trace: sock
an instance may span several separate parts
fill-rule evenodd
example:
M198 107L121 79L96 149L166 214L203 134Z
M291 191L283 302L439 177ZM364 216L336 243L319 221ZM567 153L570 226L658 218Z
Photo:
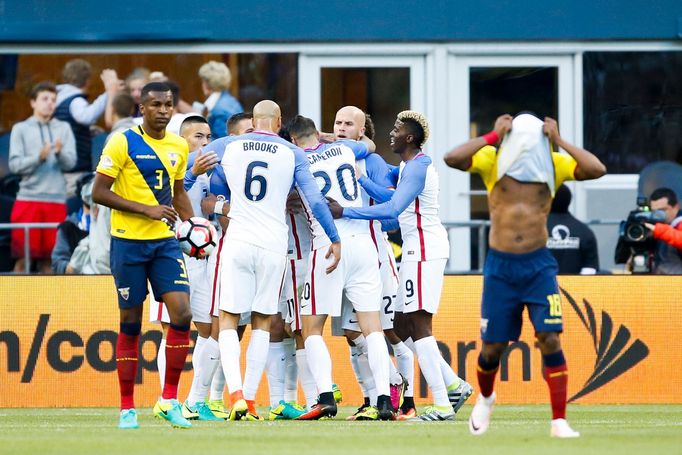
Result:
M227 330L221 330L219 334L219 344L222 367L229 394L242 391L242 383L240 361L241 350L238 338L237 331L232 328Z
M368 399L369 395L363 378L360 372L359 361L359 357L361 353L360 349L356 346L349 346L350 356L350 361L353 372L360 387L362 392L363 396Z
M193 376L191 385L187 400L190 405L193 405L195 402L194 398L197 394L197 390L200 386L200 376L203 365L201 354L202 349L207 339L198 335L195 344L192 356Z
M390 384L399 384L403 381L397 369L391 360L390 362L389 360L389 374Z
M434 337L430 336L418 340L414 343L416 350L421 371L425 378L431 390L433 397L435 406L450 406L445 383L442 376L440 368L440 359L441 355Z
M199 374L195 369L195 379L197 379L196 389L194 381L188 399L189 405L195 405L199 402L205 400L215 372L218 368L220 364L220 352L218 342L214 338L210 337L204 341L200 354L199 362L201 366Z
M377 404L377 395L376 385L368 357L368 347L366 338L364 336L360 335L353 341L359 352L357 359L359 372L360 376L362 376L367 395L366 395L370 400L370 404L374 406Z
M562 350L555 353L547 355L543 355L544 367L543 372L547 383L549 387L552 412L552 419L565 419L566 415L567 389L568 376L566 363Z
M325 392L332 392L332 365L330 355L321 335L310 335L305 341L305 348L309 367L315 380L320 395Z
M270 332L262 330L252 330L249 344L246 355L246 365L244 379L243 393L246 400L254 400L268 359Z
M116 363L119 382L121 410L134 408L134 390L138 361L138 352L139 336L141 328L141 323L121 323L117 341L116 352Z
M499 367L499 359L495 362L489 362L485 361L481 354L479 354L478 361L477 376L481 395L486 398L490 396L493 393L495 377Z
M456 389L462 382L461 378L458 377L454 372L451 367L444 359L441 354L439 364L442 376L445 383L447 387L447 391L451 391Z
M165 381L166 359L166 351L165 353L166 345L166 339L162 338L159 344L157 355L157 368L159 375L160 387L162 391L164 386Z
M414 354L418 353L416 351L414 340L410 337L407 338L407 339L403 341L403 342L408 349L410 349Z
M308 365L307 358L307 354L305 349L298 349L296 352L296 361L298 369L298 374L305 397L307 408L309 409L314 405L317 398L317 387L314 376L312 374Z
M162 393L162 398L167 399L176 399L178 386L180 375L185 365L186 358L190 345L190 326L177 326L171 323L168 332L165 349L166 355L166 363L164 387Z
M224 397L225 382L225 378L222 367L222 362L219 360L213 376L212 378L209 399L210 401L214 401L219 400L223 401ZM220 356L220 350L218 344L218 356Z
M285 379L284 400L287 402L297 402L298 398L298 388L297 384L298 372L296 356L296 348L294 338L285 338L283 341L284 353L286 357L285 364Z
M392 366L389 356L383 332L372 332L366 337L368 358L375 384L377 395L390 396L390 366Z
M402 342L393 345L393 349L397 365L397 369L408 382L408 386L404 396L408 397L414 397L414 356L412 351Z
M280 401L284 399L285 374L286 362L286 355L284 352L283 342L270 342L266 365L265 367L268 383L270 403L271 408L277 407Z

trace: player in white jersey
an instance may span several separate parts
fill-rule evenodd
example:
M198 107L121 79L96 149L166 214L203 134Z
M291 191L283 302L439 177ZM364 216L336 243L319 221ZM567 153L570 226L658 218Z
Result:
M334 216L355 219L390 219L398 217L403 241L403 252L400 273L400 289L395 310L408 315L408 321L411 327L408 333L402 333L401 338L409 334L412 340L404 338L407 345L413 341L421 369L432 391L435 404L415 419L427 421L453 420L456 411L472 393L471 386L456 376L447 363L443 360L432 332L432 318L438 309L445 265L449 254L449 244L446 231L442 225L438 213L438 177L430 158L420 150L428 138L428 124L422 115L413 111L402 111L398 116L390 135L391 148L402 157L401 165L393 170L388 177L397 189L392 191L365 178L360 179L361 184L373 198L382 203L366 208L343 208L337 204L331 204ZM448 385L453 393L449 397Z
M332 366L330 356L322 337L322 333L327 316L340 316L343 294L349 300L357 312L359 324L367 339L370 362L378 394L378 398L375 418L392 419L394 411L390 401L389 370L390 359L381 328L379 313L381 298L381 284L377 266L378 260L367 222L344 219L335 221L340 236L344 241L344 255L334 273L325 274L324 250L331 241L322 229L321 221L309 209L309 202L304 196L303 201L312 231L312 251L310 255L309 268L301 303L301 314L303 322L303 335L308 363L315 379L319 394L318 403L307 413L298 418L302 421L334 416L337 410L332 389ZM355 175L355 158L365 158L368 152L367 146L360 142L346 140L327 144L319 144L319 134L313 120L297 115L289 126L289 133L294 143L306 149L310 170L317 181L323 194L346 207L362 207L360 191Z
M211 190L229 200L229 221L220 255L219 276L220 286L220 328L219 341L222 364L232 402L230 419L261 419L256 415L254 399L268 356L271 317L278 312L279 292L282 284L286 262L288 229L285 220L286 201L293 184L297 184L332 242L326 252L327 257L334 256L326 272L333 272L341 258L340 240L326 202L309 170L309 164L302 150L280 138L275 132L281 128L281 113L278 105L266 99L255 105L253 113L254 132L247 135L219 139L217 145L224 148L221 160L222 173L214 172L211 177ZM240 349L237 330L240 313L251 311L252 329L243 384L240 365Z
M392 346L398 368L390 364L391 397L393 406L399 411L398 420L416 415L413 397L414 357L412 352L394 332L395 303L398 285L397 268L394 255L384 232L384 224L392 229L399 229L397 220L369 220L372 239L379 258L379 271L381 276L382 290L381 320L384 333ZM377 396L367 354L367 344L357 322L352 305L344 303L340 324L349 343L351 365L363 392L364 404L347 420L364 420L371 417L373 412L370 405L375 405ZM336 113L334 124L334 137L339 139L374 140L374 126L371 117L355 106L345 106ZM391 188L391 183L387 180L388 167L385 161L377 154L371 154L366 158L357 162L358 169L378 184ZM364 207L374 205L376 201L362 188L361 194Z

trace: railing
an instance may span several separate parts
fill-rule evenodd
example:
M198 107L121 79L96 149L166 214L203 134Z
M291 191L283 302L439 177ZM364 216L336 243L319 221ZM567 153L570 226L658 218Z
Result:
M0 223L0 230L5 230L24 229L24 269L26 274L30 274L31 262L29 232L32 229L56 229L60 223Z

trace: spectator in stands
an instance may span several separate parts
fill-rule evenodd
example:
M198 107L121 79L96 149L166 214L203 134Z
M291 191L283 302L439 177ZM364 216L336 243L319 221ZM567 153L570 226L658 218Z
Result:
M76 166L66 175L67 181L67 195L75 195L75 183L83 172L89 172L93 170L92 155L92 142L90 128L105 112L109 111L108 117L111 118L111 110L113 99L123 84L118 79L116 71L112 69L104 69L100 75L106 91L99 96L89 105L85 92L92 73L91 65L87 61L80 59L74 59L66 63L62 74L64 83L57 86L57 105L54 116L58 119L69 123L76 140L77 159Z
M147 68L143 67L137 67L125 78L125 86L127 91L133 99L135 108L133 115L136 118L141 117L139 109L142 89L146 83L150 82L151 74Z
M207 98L203 105L199 104L197 111L202 115L205 108L207 111L207 118L214 140L221 137L227 136L226 122L232 115L244 111L238 100L230 94L229 89L231 81L231 74L229 69L224 63L215 61L210 61L201 66L198 73L202 81L202 89Z
M574 274L591 275L596 273L599 269L598 247L596 237L592 230L585 224L574 217L568 210L572 197L571 192L567 186L563 185L557 189L547 223L549 237L547 241L547 247L558 262L559 274Z
M653 224L649 223L645 223L646 227L653 231L653 235L657 242L654 260L654 267L653 272L657 274L672 275L682 275L682 213L676 192L668 188L658 188L651 195L649 199L651 210L661 210L665 212L666 218L666 222Z
M117 132L122 132L132 127L136 126L133 116L135 111L135 103L133 97L129 94L125 92L121 92L116 95L113 100L113 125L110 134L108 135L105 143L109 141L113 134Z
M50 82L41 82L32 89L30 103L34 113L29 119L15 124L11 131L9 157L9 168L11 172L22 176L19 192L12 209L11 223L50 222L60 222L66 217L66 186L64 172L72 169L77 161L75 139L69 124L52 117L55 111L57 92L55 85ZM50 255L55 242L56 229L38 229L30 231L30 256L38 260L38 270L43 273L50 273ZM20 229L12 230L12 252L14 257L19 258L15 264L14 272L22 272L25 266L24 259L24 231Z
M77 274L75 266L70 263L73 253L80 241L88 236L91 220L90 208L91 200L92 178L91 174L83 174L90 177L90 180L82 186L81 191L82 206L79 211L71 214L58 226L56 241L52 252L52 270L57 274Z

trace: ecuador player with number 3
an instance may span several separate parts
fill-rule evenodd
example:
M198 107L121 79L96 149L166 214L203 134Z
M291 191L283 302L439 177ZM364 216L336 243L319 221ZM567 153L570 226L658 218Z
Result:
M172 93L165 83L148 83L142 90L140 109L143 117L142 125L114 135L103 151L97 170L92 195L95 202L112 208L111 231L111 267L117 289L120 312L120 329L116 350L116 358L121 397L119 428L130 429L138 427L133 395L139 354L138 349L144 300L147 294L147 279L151 284L154 294L161 297L166 304L171 322L167 337L165 382L161 397L154 407L154 414L179 428L188 428L192 426L182 415L177 393L179 379L189 347L191 313L189 303L189 284L183 257L172 228L178 216L184 221L192 216L192 207L183 186L183 180L187 164L188 146L184 139L165 130L173 111Z
M484 281L481 312L481 336L483 344L478 360L478 378L480 393L469 420L469 431L475 435L484 434L488 428L495 398L493 387L501 356L510 341L518 340L521 330L523 309L527 306L543 358L543 372L549 387L552 412L551 437L572 438L580 436L566 422L567 368L559 337L562 327L561 304L556 276L558 269L556 261L547 248L547 218L555 191L564 181L595 179L605 174L606 168L594 155L565 141L559 134L557 122L549 117L543 120L524 112L514 119L509 115L498 116L493 131L464 143L446 154L444 158L448 166L481 175L488 191L491 223L488 255L484 267ZM557 146L567 151L568 155L555 152ZM493 147L501 141L499 148Z

